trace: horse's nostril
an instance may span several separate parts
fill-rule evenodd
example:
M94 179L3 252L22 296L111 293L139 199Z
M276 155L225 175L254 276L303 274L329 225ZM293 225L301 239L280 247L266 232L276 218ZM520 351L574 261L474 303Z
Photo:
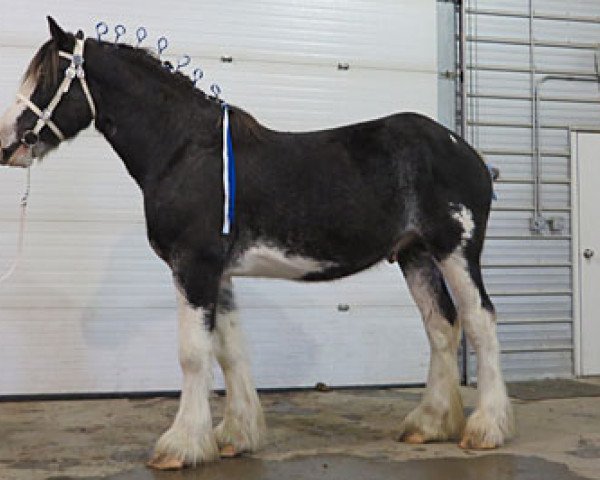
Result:
M29 147L35 146L39 141L39 135L33 131L32 130L28 130L23 134L21 142L23 143Z

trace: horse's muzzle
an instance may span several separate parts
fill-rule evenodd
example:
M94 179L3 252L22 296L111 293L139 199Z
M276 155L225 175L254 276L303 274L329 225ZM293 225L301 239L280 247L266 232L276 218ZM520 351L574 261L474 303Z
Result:
M14 145L7 148L0 148L0 165L4 165L14 167L28 168L32 163L33 159L31 153L30 148L18 142Z

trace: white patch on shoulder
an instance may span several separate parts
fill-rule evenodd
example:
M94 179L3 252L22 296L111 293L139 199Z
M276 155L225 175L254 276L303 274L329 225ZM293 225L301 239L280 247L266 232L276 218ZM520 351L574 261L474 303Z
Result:
M453 134L449 134L449 136L452 142L456 144L458 143L457 139L456 138Z
M15 97L15 103L4 113L0 119L0 146L7 147L13 144L18 140L16 133L18 119L27 108L27 105L17 97ZM24 81L18 92L26 98L31 98L36 86L36 80L30 76Z
M321 272L328 268L335 266L334 262L321 261L298 255L291 255L279 248L274 246L263 244L259 244L251 247L242 253L240 257L236 262L225 274L235 276L247 276L288 279L299 279L308 274Z
M463 247L466 243L466 241L471 239L475 228L475 224L473 220L472 212L465 206L461 204L455 204L451 203L450 205L453 210L452 215L453 218L460 223L463 231L462 236L462 241Z

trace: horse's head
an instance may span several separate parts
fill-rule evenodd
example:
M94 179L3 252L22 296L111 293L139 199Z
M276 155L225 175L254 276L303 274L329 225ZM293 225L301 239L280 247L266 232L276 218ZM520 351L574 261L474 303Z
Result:
M0 164L24 167L30 166L34 158L40 158L59 145L62 141L73 137L80 131L88 126L95 114L94 104L84 79L83 52L83 31L75 35L63 31L52 18L48 16L51 38L37 52L26 71L14 104L6 112L0 120Z

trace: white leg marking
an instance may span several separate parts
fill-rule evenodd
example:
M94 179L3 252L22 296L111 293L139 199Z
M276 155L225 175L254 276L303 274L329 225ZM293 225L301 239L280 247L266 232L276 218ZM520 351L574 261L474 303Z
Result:
M215 335L215 353L223 372L227 391L226 403L223 420L215 430L218 446L233 448L228 454L238 454L245 451L255 451L262 445L266 429L263 414L258 396L251 376L249 359L245 348L236 310L232 305L231 310L220 312L217 317Z
M209 399L212 381L212 336L205 324L205 310L192 308L177 287L179 327L179 357L183 375L183 383L179 408L172 426L161 436L156 445L154 458L149 465L159 468L173 468L172 462L179 463L175 468L188 464L192 465L218 458L217 444L213 433Z
M468 266L461 251L457 251L441 262L440 267L457 303L458 311L470 342L476 351L478 365L477 372L478 391L479 395L477 408L468 420L461 444L464 448L494 448L503 444L512 434L514 429L512 411L500 367L499 346L497 338L495 316L482 306L479 290L468 273Z
M426 390L420 405L404 419L401 429L401 439L411 443L422 443L434 440L440 441L459 437L464 427L464 418L462 402L458 388L459 380L457 353L460 331L460 325L458 318L452 326L440 311L429 279L424 277L420 270L408 270L407 275L407 282L412 295L421 313L430 344L430 364Z

